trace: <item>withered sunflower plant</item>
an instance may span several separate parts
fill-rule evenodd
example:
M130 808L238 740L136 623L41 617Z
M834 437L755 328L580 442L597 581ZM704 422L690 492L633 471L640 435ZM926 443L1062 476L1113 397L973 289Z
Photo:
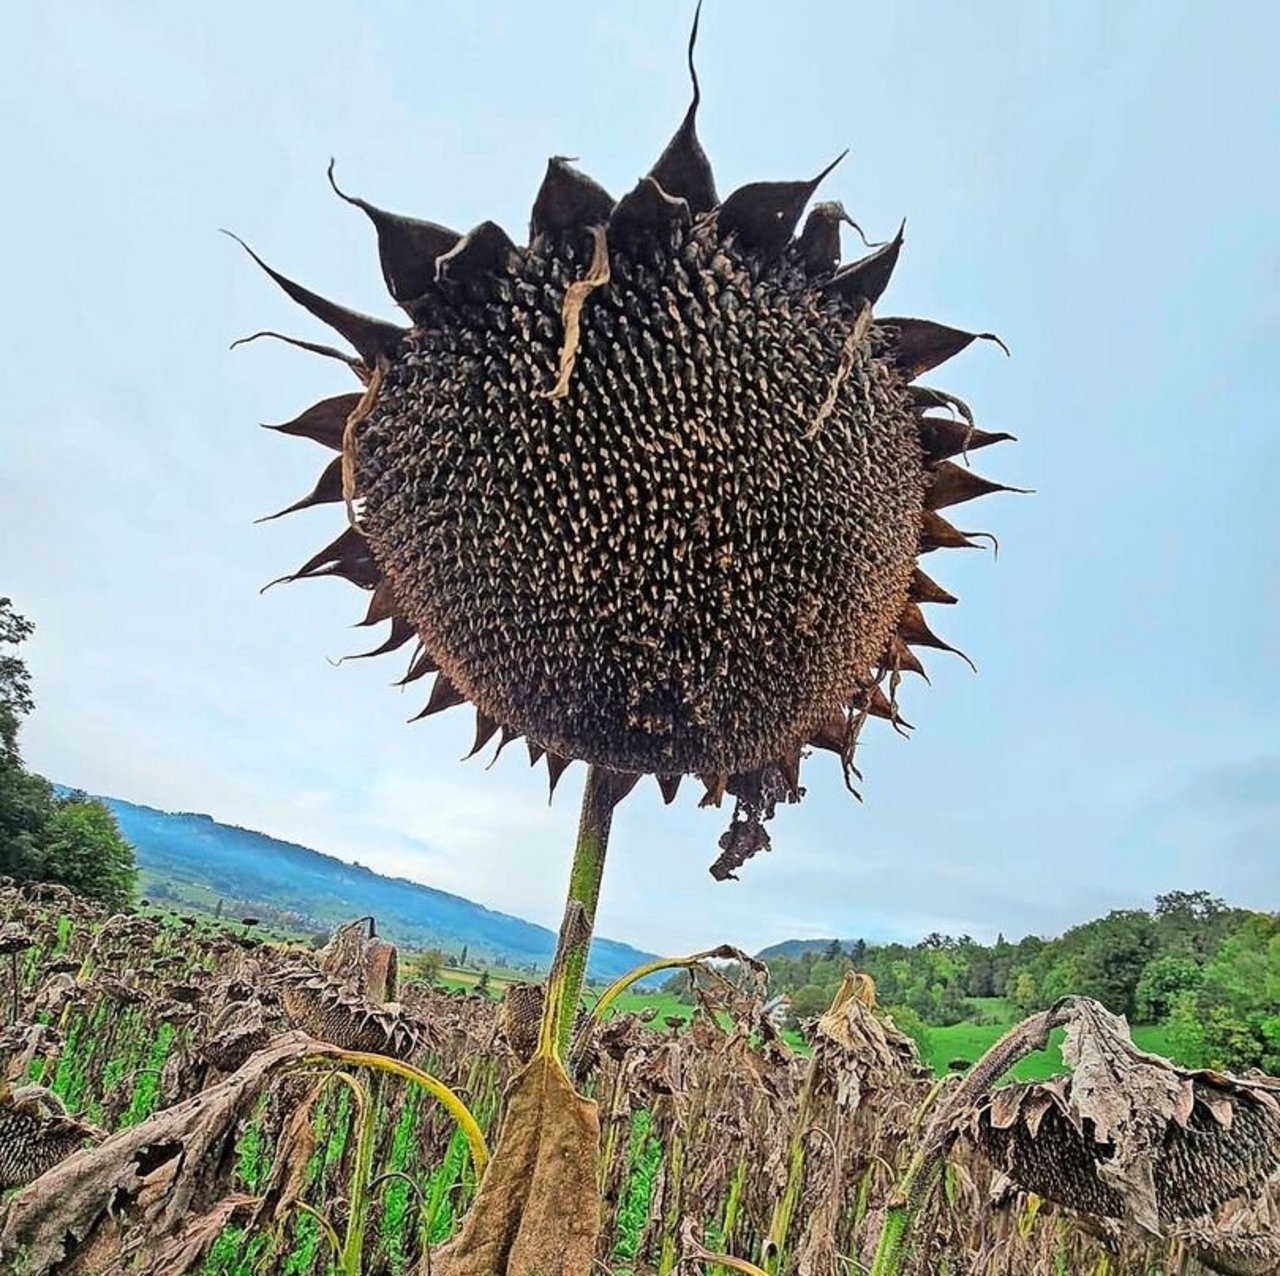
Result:
M373 223L386 287L409 320L405 327L338 306L255 259L288 296L343 337L354 352L282 338L348 364L360 388L322 401L275 430L309 439L333 453L313 490L281 514L328 503L346 508L344 530L285 580L341 576L369 595L363 625L390 624L376 655L416 643L404 684L435 675L421 718L469 702L477 721L473 752L525 738L531 762L545 761L552 789L573 760L589 765L568 895L535 1056L513 1084L498 1148L461 1236L444 1260L450 1273L587 1272L596 1241L596 1114L565 1075L614 808L642 776L653 776L669 803L686 775L701 783L703 805L737 800L713 873L724 878L769 840L761 825L778 802L799 800L801 759L814 748L838 754L849 783L858 734L868 716L901 725L895 694L903 672L923 673L918 648L951 649L927 624L921 606L957 601L918 566L931 551L977 544L941 511L1000 489L964 464L968 453L1012 436L980 430L963 401L918 379L983 336L923 319L876 315L903 246L903 231L849 264L841 262L842 205L810 201L834 163L809 180L749 182L722 198L697 134L696 14L688 47L693 99L668 147L634 188L618 199L562 157L549 160L522 246L491 220L464 232L386 211L333 187Z

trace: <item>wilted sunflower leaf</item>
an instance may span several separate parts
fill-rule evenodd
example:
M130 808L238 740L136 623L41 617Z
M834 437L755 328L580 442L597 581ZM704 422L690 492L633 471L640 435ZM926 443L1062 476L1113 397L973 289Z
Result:
M601 1224L596 1180L599 1140L597 1104L577 1094L557 1059L539 1055L514 1078L507 1092L506 1112L493 1160L457 1238L435 1258L433 1269L440 1276L590 1276Z

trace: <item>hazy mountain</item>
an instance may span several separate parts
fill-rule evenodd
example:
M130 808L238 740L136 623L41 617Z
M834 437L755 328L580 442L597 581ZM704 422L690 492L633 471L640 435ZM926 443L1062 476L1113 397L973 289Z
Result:
M232 918L247 914L305 931L317 931L368 913L376 917L380 933L407 948L439 947L455 955L465 946L471 958L518 967L534 964L545 970L554 952L555 937L552 930L406 879L385 877L367 868L253 831L220 823L207 814L167 812L103 796L136 851L142 896L173 907L215 911L222 900L222 914ZM597 937L592 948L589 971L592 980L611 979L654 957L625 944Z
M763 961L775 957L784 956L794 959L806 952L821 952L829 948L832 942L831 938L819 939L790 939L770 945L760 950L755 956ZM843 939L838 941L842 949L846 951L857 941L852 939Z

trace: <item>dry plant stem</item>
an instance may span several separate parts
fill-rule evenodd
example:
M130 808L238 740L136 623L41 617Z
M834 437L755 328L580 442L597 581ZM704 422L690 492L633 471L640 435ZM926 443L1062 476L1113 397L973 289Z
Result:
M728 955L722 948L716 948L677 958L662 958L639 966L621 976L606 988L590 1011L590 1018L599 1021L611 1004L632 984L662 970L694 967L707 960Z
M1013 1027L990 1048L938 1108L895 1191L885 1217L870 1276L897 1276L913 1245L912 1226L930 1198L945 1165L946 1154L956 1135L959 1117L988 1094L995 1083L1019 1060L1047 1045L1051 1030L1068 1022L1074 998L1063 998L1048 1010Z
M342 1244L336 1232L326 1217L319 1211L304 1201L298 1200L293 1207L316 1220L325 1235L335 1259L341 1254Z
M619 798L614 774L592 765L587 775L564 916L544 1002L539 1054L551 1052L562 1062L566 1061L572 1037L575 1015L584 980L614 808Z
M329 1047L324 1055L307 1057L299 1061L298 1068L327 1064L337 1061L393 1074L417 1084L427 1091L444 1106L467 1138L477 1178L482 1176L489 1160L489 1154L483 1133L473 1115L457 1094L437 1078L410 1064L384 1056Z
M788 1162L788 1177L782 1198L774 1212L765 1248L767 1273L773 1276L782 1269L788 1232L803 1183L805 1158L805 1141L808 1135L808 1114L818 1070L818 1054L814 1052L807 1068L798 1106ZM854 993L857 986L857 976L851 971L846 973L827 1013L833 1013L839 1010Z
M682 1246L682 1254L676 1267L682 1267L695 1262L714 1265L716 1269L742 1273L746 1276L769 1276L768 1272L748 1261L728 1254L714 1252L703 1246L697 1238L695 1227L691 1219L685 1218L681 1224L680 1235Z
M782 1270L787 1237L804 1178L805 1142L808 1132L808 1113L812 1098L816 1074L816 1053L809 1063L797 1108L795 1130L792 1138L788 1163L788 1175L782 1198L774 1212L765 1246L767 1276L775 1276Z

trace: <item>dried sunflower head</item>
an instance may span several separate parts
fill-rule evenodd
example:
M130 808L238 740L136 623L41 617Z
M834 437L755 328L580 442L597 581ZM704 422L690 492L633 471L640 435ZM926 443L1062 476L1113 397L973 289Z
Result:
M830 167L811 180L753 182L721 198L696 132L697 76L691 106L657 164L619 200L561 157L550 160L522 246L491 221L465 233L388 212L334 188L374 224L386 287L411 320L404 328L339 307L264 266L289 296L341 334L358 354L294 342L349 363L363 389L328 399L275 429L312 439L335 453L313 491L281 513L345 500L350 525L288 579L342 576L371 595L364 623L391 622L378 654L418 642L405 682L436 675L423 716L469 701L476 709L475 749L525 736L533 762L545 756L553 785L574 758L633 777L655 774L668 802L685 774L700 776L712 803L729 791L747 805L747 828L729 832L723 876L762 845L758 820L779 800L798 797L800 758L810 747L835 751L849 772L857 732L869 714L900 723L894 693L903 671L923 672L915 648L948 648L926 624L920 605L956 601L917 566L922 554L976 543L938 511L1000 488L951 459L1010 436L977 430L965 404L917 379L982 336L920 319L873 316L903 248L903 232L857 261L840 264L841 204L808 204Z
M87 1141L99 1142L106 1137L103 1131L68 1115L59 1097L41 1086L24 1086L0 1096L0 1190L26 1185L69 1156Z
M1280 1080L1256 1074L1241 1077L1207 1070L1188 1071L1134 1046L1125 1020L1087 998L1067 998L1060 1006L1067 1034L1061 1052L1072 1074L1037 1083L1013 1084L984 1095L969 1114L973 1138L992 1161L1018 1185L1079 1212L1102 1218L1128 1218L1155 1236L1171 1224L1200 1219L1233 1197L1248 1196L1280 1172Z

